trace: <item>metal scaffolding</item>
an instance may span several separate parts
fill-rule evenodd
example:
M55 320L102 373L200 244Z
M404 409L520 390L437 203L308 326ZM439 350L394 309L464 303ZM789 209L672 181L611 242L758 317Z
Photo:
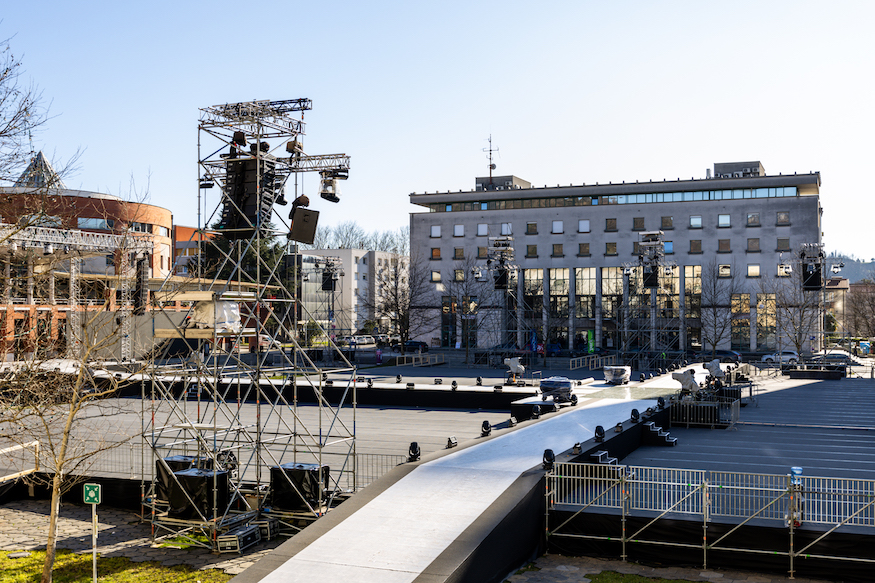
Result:
M293 210L308 205L298 174L314 170L334 178L345 178L350 163L347 155L309 156L303 152L304 120L292 117L312 108L309 99L225 104L202 109L198 125L199 165L199 225L193 240L198 243L197 263L189 280L168 277L153 296L152 325L156 339L161 339L146 365L143 387L143 439L154 454L143 474L154 478L143 486L144 505L149 509L155 539L175 535L214 550L225 550L221 540L240 539L257 524L268 537L278 522L280 531L290 535L328 510L356 487L355 369L322 329L328 343L323 365L299 343L298 320L320 322L309 314L296 293L299 267L296 247L289 239L293 218L286 220L273 205L286 205L284 190L293 191ZM217 184L222 197L210 205L206 195Z

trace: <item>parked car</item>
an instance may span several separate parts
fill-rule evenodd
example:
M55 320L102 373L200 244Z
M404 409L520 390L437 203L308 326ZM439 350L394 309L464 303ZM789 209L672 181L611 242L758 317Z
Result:
M262 333L259 337L259 348L262 350L266 350L281 349L282 347L280 343L275 339L270 336Z
M769 364L797 364L800 360L799 354L795 351L788 350L765 355L762 357L761 361Z
M404 343L404 353L428 352L428 344L421 341L417 341L409 340ZM392 350L395 352L401 352L401 343L392 346Z
M855 366L860 366L861 363L848 354L841 352L836 352L832 353L814 355L810 361L813 364Z
M710 361L714 359L718 359L723 363L739 363L743 360L739 352L732 350L719 349L717 350L705 350L697 354L697 359L703 362Z

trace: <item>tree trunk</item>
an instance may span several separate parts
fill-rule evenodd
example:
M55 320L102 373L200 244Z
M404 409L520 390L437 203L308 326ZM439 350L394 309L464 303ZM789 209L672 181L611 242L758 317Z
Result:
M41 579L41 583L51 583L53 566L55 558L57 530L59 515L59 510L61 494L61 484L62 478L59 472L56 472L52 480L52 488L51 507L49 519L49 526L46 545L46 552Z

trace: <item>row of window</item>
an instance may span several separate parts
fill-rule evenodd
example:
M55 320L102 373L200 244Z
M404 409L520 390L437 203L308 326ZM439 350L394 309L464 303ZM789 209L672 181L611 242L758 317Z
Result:
M760 238L748 238L745 252L750 253L758 253L762 251ZM718 253L732 253L730 239L718 239ZM703 254L702 240L690 240L689 254ZM618 256L617 242L605 242L604 256ZM551 257L565 257L565 245L560 243L551 245ZM775 251L779 252L790 251L790 238L777 238L777 246ZM590 257L590 243L578 243L577 257ZM526 245L526 258L535 258L539 257L537 244ZM452 260L465 260L465 248L456 246L453 250ZM441 247L431 248L430 256L432 260L442 260ZM488 247L477 247L477 259L486 259L488 255ZM672 241L664 241L664 254L673 254L674 250ZM639 242L633 242L632 255L639 255Z
M77 226L79 229L100 230L105 230L112 231L116 225L114 219L97 218L77 217ZM129 229L134 232L139 232L150 233L166 237L170 237L170 231L167 227L139 222L130 222Z
M790 213L786 211L777 211L775 219L775 226L790 226ZM746 227L761 227L761 213L757 212L747 213ZM731 214L718 214L716 227L721 228L727 228L732 227ZM674 216L662 216L660 221L659 230L674 230ZM688 227L692 229L703 229L703 217L699 215L690 215ZM648 228L644 217L632 217L632 230L643 231ZM565 222L561 220L553 220L551 224L551 234L565 234ZM579 219L577 226L577 233L591 233L591 223L589 219ZM618 232L618 223L616 218L605 218L605 232ZM527 222L525 235L538 235L538 222ZM465 237L465 226L457 223L453 228L453 237ZM440 238L442 234L440 225L431 225L430 238ZM488 236L488 224L481 223L477 225L477 236ZM502 223L500 229L503 236L512 235L512 223ZM652 224L650 228L657 229Z
M787 187L701 191L620 195L530 198L509 200L477 201L454 203L436 203L425 205L433 212L449 212L541 208L657 203L666 202L685 202L719 200L733 200L763 198L796 197L798 193L797 187Z
M729 278L733 277L732 268L732 264L719 264L717 267L717 278ZM751 278L757 278L761 277L761 271L760 264L746 264L746 277ZM457 282L464 282L468 275L464 269L454 269L452 272L452 281ZM791 272L787 265L782 264L778 266L776 277L791 277ZM442 281L441 270L432 270L430 280L436 283ZM525 272L539 273L540 269L526 269ZM482 281L485 280L485 271L477 279Z

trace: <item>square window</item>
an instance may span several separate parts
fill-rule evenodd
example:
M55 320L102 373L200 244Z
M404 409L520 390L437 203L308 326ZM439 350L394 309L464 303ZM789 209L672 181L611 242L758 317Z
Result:
M562 257L564 256L563 249L563 244L553 244L553 250L552 257Z
M605 231L617 231L617 219L615 218L607 218L606 220L605 227Z
M441 226L439 225L432 225L431 228L431 235L430 233L431 238L440 238L441 236Z
M792 273L792 267L788 264L778 264L777 277L790 277Z
M760 226L760 213L747 213L747 226L751 227L756 226Z
M464 235L464 225L454 225L454 237L463 237Z
M760 252L760 238L747 238L747 252Z
M441 258L441 252L440 248L431 248L431 259L436 260L442 259Z
M749 264L747 267L747 277L752 278L756 278L760 277L760 264Z
M441 280L441 276L440 271L432 271L431 274L431 281L434 282L440 282Z
M663 216L661 219L661 228L664 229L673 229L673 217L671 216Z
M488 252L487 247L478 247L477 256L478 259L486 259L488 256Z
M526 257L537 257L537 245L527 245L526 248Z
M450 204L446 204L445 207L445 212L451 212L452 210L452 205Z
M700 216L690 216L690 228L698 229L702 228L702 217Z
M777 251L790 251L790 238L777 238Z
M644 230L645 226L645 224L644 217L634 217L633 220L633 230Z
M464 258L464 248L454 248L454 257L453 255L454 260L463 260Z
M501 235L504 236L508 236L512 235L512 223L502 223L501 226Z
M579 243L579 248L578 255L581 256L589 256L590 252L589 243Z
M722 264L718 266L718 277L724 278L731 277L731 265Z
M731 252L730 243L730 239L723 239L718 241L718 253L727 253Z
M664 241L664 253L667 254L673 254L673 242L671 241Z
M605 255L617 255L617 243L615 242L606 242L605 247Z
M488 225L486 224L478 224L477 227L477 236L488 236Z
M590 219L582 219L578 221L578 233L590 233Z
M532 235L537 234L537 223L527 223L526 226L526 234L528 235Z
M790 212L776 212L776 225L790 225Z
M465 279L465 271L462 269L458 269L454 270L454 280L457 282L463 282Z
M702 240L690 240L690 246L689 253L702 253Z
M553 221L552 224L552 233L555 234L560 234L564 233L564 226L563 221L559 220L561 221Z
M730 214L718 214L718 228L726 228L731 226Z

